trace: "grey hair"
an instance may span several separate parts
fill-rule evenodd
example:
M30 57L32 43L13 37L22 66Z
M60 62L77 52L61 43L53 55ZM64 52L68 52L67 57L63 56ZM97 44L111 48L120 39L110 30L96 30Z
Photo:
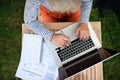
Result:
M80 9L81 4L81 0L48 0L48 1L53 9L58 12L69 12L67 11L73 12L77 10L79 7Z

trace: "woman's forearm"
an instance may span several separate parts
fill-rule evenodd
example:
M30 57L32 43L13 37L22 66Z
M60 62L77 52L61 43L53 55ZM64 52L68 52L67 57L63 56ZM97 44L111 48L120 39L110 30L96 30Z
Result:
M80 23L86 23L86 25L89 21L90 13L91 13L92 5L93 0L84 0L82 1L81 12L81 16Z
M38 14L38 11L40 4L39 0L26 0L25 8L24 13L24 21L27 26L36 33L40 35L42 37L46 39L47 39L51 40L53 33L53 32L44 27L44 25L39 22L38 22L37 18Z

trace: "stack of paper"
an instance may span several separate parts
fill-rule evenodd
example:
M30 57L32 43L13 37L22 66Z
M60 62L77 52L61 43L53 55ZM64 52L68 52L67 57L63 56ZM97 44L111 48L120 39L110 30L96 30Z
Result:
M58 75L58 69L54 60L54 59L50 53L45 42L43 42L42 38L38 35L28 34L24 34L22 46L22 49L20 62L15 76L21 78L25 80L56 80L56 78Z

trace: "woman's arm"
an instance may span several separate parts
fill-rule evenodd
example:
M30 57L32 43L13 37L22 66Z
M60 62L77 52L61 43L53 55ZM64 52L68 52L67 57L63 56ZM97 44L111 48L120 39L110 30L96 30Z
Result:
M51 39L53 35L53 32L44 27L42 23L41 25L40 21L39 23L37 19L39 7L40 5L40 0L26 0L25 8L24 13L24 21L27 26L36 33L40 35L42 37L46 39L52 40Z
M89 20L90 12L91 14L92 2L94 0L82 0L81 13L80 25L78 27L76 31L76 35L79 35L80 40L84 40L89 38L90 34L90 32L88 28L88 24L87 26Z
M81 12L81 16L80 23L83 23L88 24L91 11L92 7L92 4L93 0L82 0Z

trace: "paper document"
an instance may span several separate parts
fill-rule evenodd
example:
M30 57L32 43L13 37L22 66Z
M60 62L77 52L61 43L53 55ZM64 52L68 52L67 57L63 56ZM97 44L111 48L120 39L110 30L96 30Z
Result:
M38 35L29 34L25 34L23 38L22 49L20 61L17 71L15 75L15 76L25 80L56 80L56 78L58 75L58 69L54 60L48 49L46 44L43 42L42 38Z

